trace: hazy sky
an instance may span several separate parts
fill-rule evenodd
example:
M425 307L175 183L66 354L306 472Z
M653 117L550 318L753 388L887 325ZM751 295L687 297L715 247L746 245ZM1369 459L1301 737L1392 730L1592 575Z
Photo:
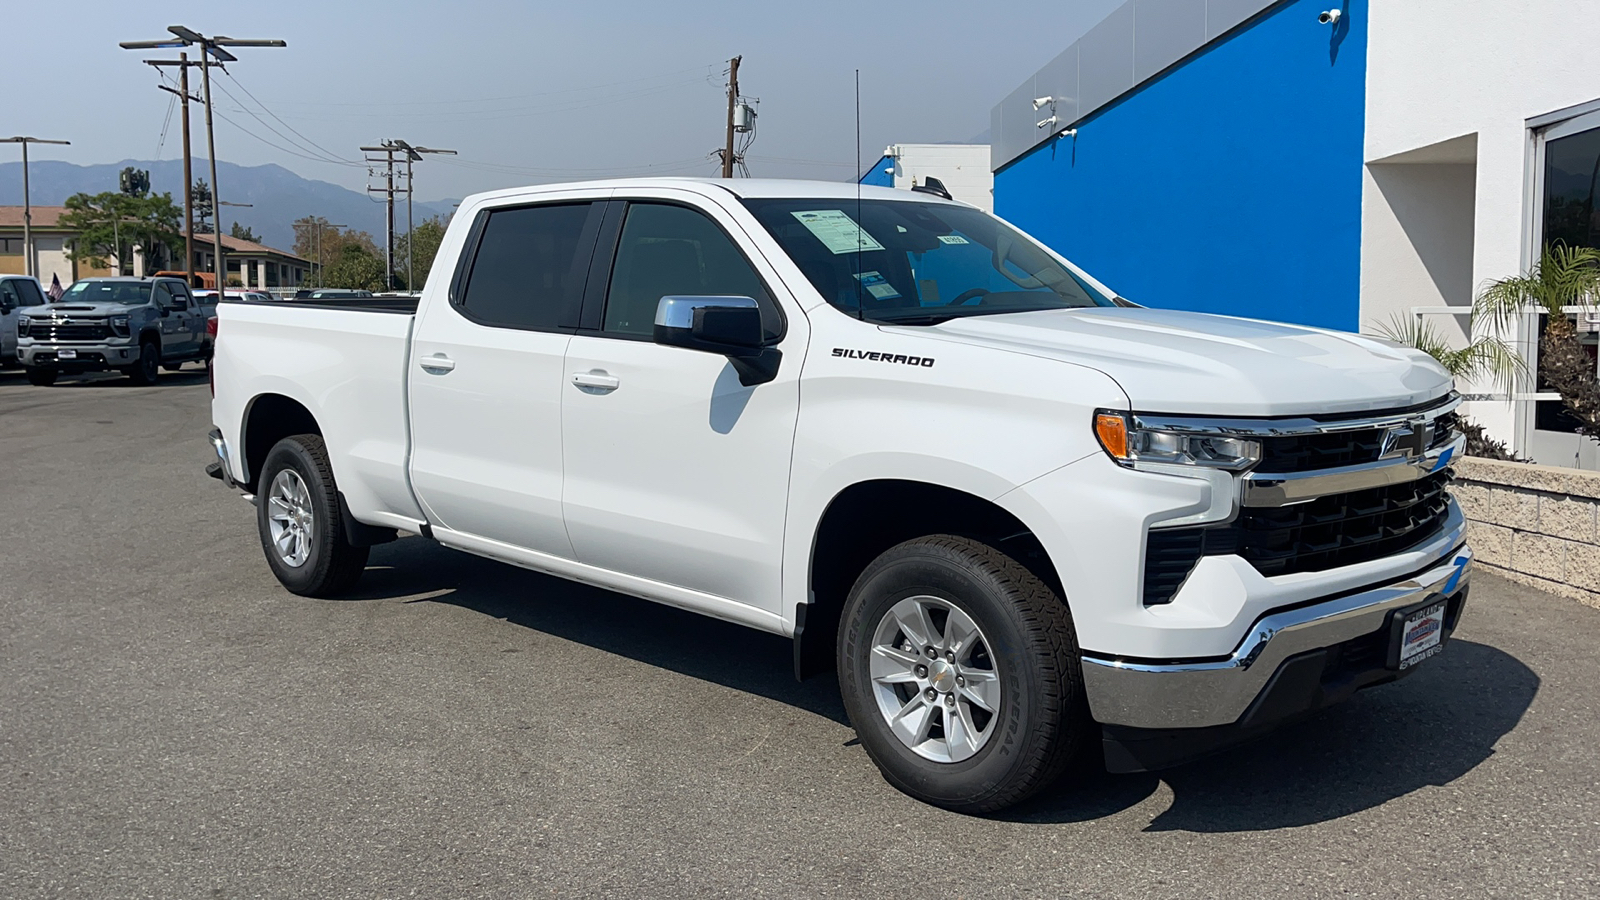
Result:
M822 0L800 3L615 2L370 2L282 0L269 3L145 2L13 3L5 14L11 57L0 102L0 133L72 140L72 147L35 147L32 158L94 163L181 155L176 110L161 143L171 95L158 90L159 75L141 59L175 56L176 51L122 51L118 41L162 38L171 23L206 33L287 40L287 49L239 49L227 76L214 71L218 157L245 165L274 162L305 176L360 189L368 179L357 147L388 138L459 150L459 158L431 158L417 166L417 198L432 200L517 184L618 174L716 174L706 154L723 143L725 60L742 53L742 93L761 99L757 138L748 156L752 175L848 180L855 174L853 72L862 70L862 163L869 166L890 142L966 141L985 131L995 103L1124 0L877 3ZM195 106L195 153L204 156L204 125ZM16 147L0 144L0 159L15 159Z

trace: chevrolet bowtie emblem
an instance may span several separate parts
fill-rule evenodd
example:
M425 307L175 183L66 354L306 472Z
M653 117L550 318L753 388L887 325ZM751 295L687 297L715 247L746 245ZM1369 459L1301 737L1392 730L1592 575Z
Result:
M1381 442L1380 458L1404 457L1414 459L1422 457L1426 451L1433 429L1431 423L1426 423L1420 419L1413 419L1406 422L1390 425L1385 431Z

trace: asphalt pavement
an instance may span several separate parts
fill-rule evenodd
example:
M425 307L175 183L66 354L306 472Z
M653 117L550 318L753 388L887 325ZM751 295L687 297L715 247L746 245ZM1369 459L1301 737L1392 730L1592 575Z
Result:
M1415 674L1251 746L1156 776L1078 776L1000 818L966 817L921 805L886 786L852 736L831 678L795 683L786 640L487 561L411 538L375 549L359 595L335 602L294 597L279 588L263 561L250 505L205 475L209 405L204 370L191 367L147 389L110 376L67 379L54 388L32 388L15 369L0 375L0 898L422 897L1305 897L1594 898L1600 889L1600 612L1479 573L1462 625L1445 653Z

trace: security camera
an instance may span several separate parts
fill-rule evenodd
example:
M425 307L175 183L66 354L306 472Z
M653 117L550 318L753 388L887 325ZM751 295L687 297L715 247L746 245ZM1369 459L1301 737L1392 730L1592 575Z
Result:
M1342 9L1330 9L1320 13L1318 17L1319 23L1327 25L1336 25L1342 16Z
M1037 98L1032 101L1033 109L1037 110L1046 105L1052 104L1054 101L1054 96L1046 96Z
M1054 126L1058 120L1056 116L1052 115L1036 123L1036 128L1043 129Z

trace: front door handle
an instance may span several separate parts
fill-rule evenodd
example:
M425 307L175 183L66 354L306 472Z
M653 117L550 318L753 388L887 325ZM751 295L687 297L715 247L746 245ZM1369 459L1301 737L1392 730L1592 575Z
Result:
M608 393L617 389L620 385L619 379L602 370L597 369L586 372L573 373L572 383L587 392Z
M452 371L455 367L454 361L440 353L419 359L420 367L431 373L446 373Z

